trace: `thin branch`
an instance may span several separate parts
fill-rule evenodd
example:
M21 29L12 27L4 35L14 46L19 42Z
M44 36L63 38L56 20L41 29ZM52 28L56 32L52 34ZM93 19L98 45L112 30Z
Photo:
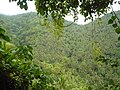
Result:
M113 9L112 5L110 5L110 6L112 10L112 14L114 14L115 15L117 19L119 24L120 24L120 20L117 16L117 15Z

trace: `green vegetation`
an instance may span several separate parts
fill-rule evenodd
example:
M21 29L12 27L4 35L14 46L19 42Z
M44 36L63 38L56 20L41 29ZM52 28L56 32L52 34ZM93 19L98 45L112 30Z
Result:
M71 25L71 23L64 20L64 17L69 14L72 14L75 22L78 18L77 15L82 14L85 18L85 20L89 19L93 19L93 15L100 16L107 13L107 10L113 7L111 6L114 2L114 0L53 0L35 0L35 4L38 16L34 13L23 14L14 16L10 16L0 15L0 90L120 90L120 40L119 36L120 32L120 22L119 18L120 12L115 12L112 10L111 14L107 14L107 15L101 18L101 20L97 19L94 21L86 25L79 25L75 24ZM17 1L17 5L22 9L28 10L27 1L34 1L32 0L8 0L11 1ZM70 27L63 28L68 25ZM9 36L12 40L10 42ZM6 34L5 32L4 28L6 30Z
M11 70L8 74L13 76L9 77L17 82L14 87L21 88L22 84L26 84L26 88L34 90L119 90L120 88L120 41L117 40L119 36L114 30L113 26L117 29L116 25L107 25L109 20L109 24L115 24L108 19L112 16L108 14L100 19L102 20L97 19L94 21L86 25L82 25L72 24L71 26L63 28L59 26L55 26L55 24L49 16L48 21L41 22L44 20L38 17L35 13L28 13L14 16L10 16L0 15L0 26L5 29L8 36L11 37L11 42L7 44L7 48L9 46L13 48L8 48L6 52L9 57L4 56L9 59L2 60L4 57L1 58L2 65L2 69ZM43 75L46 76L47 82L38 77ZM64 21L65 26L70 24L72 22ZM4 68L6 64L10 66L8 69ZM120 16L120 12L116 12L118 18ZM33 58L31 52L32 48L33 46ZM0 55L4 54L1 49ZM17 47L21 45L25 47ZM34 78L30 78L37 74ZM1 48L4 46L1 43ZM18 54L14 55L15 51ZM11 58L9 58L10 56L15 56ZM22 90L28 90L26 89L19 89ZM36 70L36 66L37 68L39 70ZM25 82L26 79L28 83ZM32 71L33 73L29 73ZM30 83L32 80L32 84ZM6 62L4 61L9 60ZM16 62L13 61L16 60ZM19 74L22 73L22 77L21 74Z
M112 5L114 2L114 0L53 0L55 1L51 0L35 0L35 4L38 15L39 14L46 17L51 16L52 16L52 17L54 20L58 20L64 17L70 13L73 14L74 21L75 20L77 19L77 15L80 14L85 15L83 16L87 19L89 19L93 18L93 15L98 15L99 17L102 13L103 14L107 13L107 10L111 7L108 5ZM17 5L20 6L21 9L23 9L27 10L29 6L27 5L27 1L34 1L32 0L9 0L10 2L13 1L17 1Z
M50 78L48 77L46 72L41 68L37 65L32 62L33 57L32 56L32 47L28 46L17 46L11 43L8 34L7 36L4 29L0 27L0 89L3 90L34 90L32 89L37 90L38 88L44 90L50 90L54 88L51 85Z
M35 2L36 10L38 15L42 16L46 19L45 20L49 19L49 17L50 15L52 19L56 25L64 27L64 25L63 21L66 15L72 15L72 16L74 20L74 23L77 19L78 21L78 14L80 14L84 16L85 17L85 21L90 19L93 20L94 18L94 16L100 17L102 15L108 14L107 13L110 9L112 10L110 19L108 20L108 24L113 24L111 25L115 28L115 32L119 34L120 32L120 28L119 23L120 25L120 20L113 9L112 5L118 3L116 4L120 4L119 1L120 0L53 0L55 1L51 0L34 0ZM28 8L28 4L27 6L28 1L34 1L32 0L9 0L9 2L11 2L16 1L18 6L22 9L23 9L27 10Z

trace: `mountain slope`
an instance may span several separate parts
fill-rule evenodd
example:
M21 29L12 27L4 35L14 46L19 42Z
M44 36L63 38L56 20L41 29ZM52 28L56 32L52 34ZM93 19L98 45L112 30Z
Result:
M64 30L61 35L63 35L61 37L57 37L54 33L53 31L57 30L51 22L50 24L45 26L41 24L42 18L40 18L35 14L37 13L29 13L25 14L22 14L14 16L8 16L0 15L0 25L4 28L6 28L7 32L11 37L13 41L16 45L31 45L33 48L33 52L34 62L38 64L43 68L47 69L50 73L51 77L55 79L55 86L57 90L61 90L61 86L64 90L87 90L84 88L88 88L91 87L92 89L99 90L97 89L99 86L100 90L105 90L105 86L108 82L107 83L108 80L106 79L113 80L113 82L116 82L116 87L120 82L118 78L120 74L115 74L119 72L119 67L115 68L116 72L114 74L114 69L109 66L110 65L98 64L95 60L95 58L100 56L100 55L104 56L109 59L115 61L115 62L120 61L120 42L117 40L118 36L115 32L111 25L108 25L107 22L110 16L110 14L106 15L107 16L102 17L102 23L97 25L98 21L98 20L95 21L85 25L80 25L74 24L68 27L64 28ZM66 24L70 24L70 22L65 21ZM120 12L117 12L118 15L120 15ZM93 82L90 81L93 80ZM114 78L112 77L115 76Z

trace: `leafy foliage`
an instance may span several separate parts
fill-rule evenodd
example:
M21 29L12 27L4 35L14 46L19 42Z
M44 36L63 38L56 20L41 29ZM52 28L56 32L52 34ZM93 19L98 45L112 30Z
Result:
M9 38L5 33L4 29L0 28L0 56L1 62L0 60L1 77L5 76L8 80L8 86L7 85L8 90L12 89L17 90L15 89L23 90L32 89L36 90L40 89L45 90L100 90L119 90L120 88L120 52L119 54L120 48L120 43L116 39L117 35L111 31L114 27L116 33L119 34L120 30L119 26L120 22L118 17L113 10L111 15L109 21L108 19L108 24L112 24L112 27L105 27L104 24L106 24L105 19L103 19L104 23L100 25L100 26L96 24L96 21L84 26L80 26L76 25L70 27L64 30L57 26L64 27L64 17L69 14L72 14L75 22L78 18L77 14L82 14L85 18L85 20L89 19L93 19L93 15L101 16L99 15L106 14L109 9L109 5L112 5L114 0L35 0L35 4L38 15L45 17L45 21L48 19L48 21L50 20L50 24L47 22L43 22L49 27L44 27L40 26L38 22L37 17L33 18L29 15L14 16L10 18L5 18L7 24L3 27L8 28L8 32L10 36L12 36L14 42L18 45L27 45L25 46L16 46L8 42ZM28 10L27 1L33 1L31 0L8 0L11 1L17 1L17 5L22 9ZM44 70L48 70L50 76L52 80L48 77ZM54 34L62 36L56 39L53 35ZM33 47L33 54L32 49L29 45L30 43ZM2 82L7 81L2 78ZM51 24L51 16L53 20ZM48 31L53 32L48 34ZM41 66L41 68L37 66L37 65ZM34 63L32 61L34 58ZM10 20L10 22L7 21Z
M5 34L5 30L1 28L0 29L0 37L1 35L0 44L0 88L3 90L27 90L31 88L31 89L33 88L32 86L33 82L35 79L39 81L33 84L35 85L36 83L36 88L38 88L37 85L39 86L39 89L46 90L50 90L51 87L49 86L50 82L49 78L46 75L42 69L40 69L40 67L34 64L33 65L32 58L33 60L32 55L32 47L28 46L18 46L18 47L13 45L13 47L9 47L11 49L8 49L8 44L9 45L10 45L8 41L9 41L9 37L6 35Z
M64 17L69 13L73 12L74 18L75 20L76 18L78 13L82 14L83 15L87 18L88 16L88 18L92 18L92 14L93 14L97 13L95 14L100 15L106 12L109 6L108 5L113 3L113 0L78 0L80 1L76 0L56 0L58 1L54 0L56 1L50 0L51 1L43 0L35 0L35 4L36 6L37 12L44 16L48 17L50 14L55 20L55 18L59 18ZM23 1L19 0L18 1L16 0L9 0L12 1L17 1L19 6L21 7L25 9L26 9L27 3L26 4L27 0L21 0ZM80 8L80 10L78 9L76 8ZM29 0L31 1L33 0ZM92 8L89 8L90 7Z

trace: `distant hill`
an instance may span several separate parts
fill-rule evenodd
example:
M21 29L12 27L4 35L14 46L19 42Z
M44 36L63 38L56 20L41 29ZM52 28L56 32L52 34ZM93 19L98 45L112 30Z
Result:
M65 29L62 34L62 37L60 38L65 45L67 49L66 52L69 57L73 57L72 56L76 57L80 52L80 56L78 57L85 56L86 58L86 54L88 57L88 53L93 52L95 48L97 49L97 48L99 49L99 53L101 52L102 54L109 55L109 56L116 55L114 51L115 50L118 36L113 30L114 30L111 25L108 25L107 22L110 16L110 14L105 15L107 16L102 17L102 23L100 24L96 24L101 21L97 20L95 21L85 25L80 25L74 24L68 27L63 28ZM0 15L0 25L4 27L7 31L11 37L14 42L19 45L20 44L30 44L35 46L39 46L39 40L41 40L44 41L44 39L51 39L48 37L54 38L55 38L54 35L52 36L53 33L49 33L55 29L53 26L54 25L49 26L41 25L41 18L38 17L36 13L27 13L25 14L16 15L12 16ZM70 24L72 22L65 21L66 24ZM45 42L43 43L45 44L50 43L45 41ZM117 12L117 15L120 16L119 12ZM37 48L39 47L35 47L33 48ZM42 38L40 39L38 38ZM97 52L96 50L95 52ZM88 58L90 58L89 56ZM93 51L92 50L93 48ZM43 40L42 39L43 38Z

